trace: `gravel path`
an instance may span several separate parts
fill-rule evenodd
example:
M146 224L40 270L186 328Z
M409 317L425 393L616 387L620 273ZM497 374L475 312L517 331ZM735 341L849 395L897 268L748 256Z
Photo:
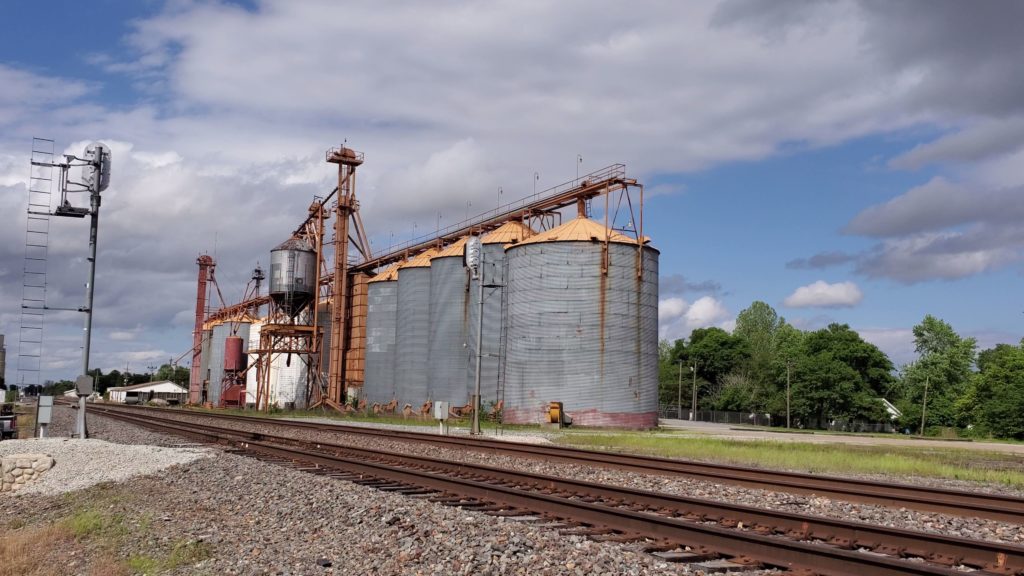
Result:
M601 543L538 526L445 506L287 469L231 454L219 453L216 457L199 459L118 484L105 483L58 497L35 494L20 498L0 499L0 518L26 525L61 518L77 507L101 503L105 511L123 518L134 528L123 535L117 554L121 557L169 549L182 543L202 543L213 551L210 558L165 573L222 575L249 574L312 575L320 574L513 575L658 575L703 573L689 566L664 562L641 551L636 544ZM90 434L118 443L180 445L183 441L99 417L90 418ZM80 563L53 565L52 574L86 574ZM70 422L71 410L58 406L55 419ZM766 575L772 571L747 572Z
M1024 544L1024 526L994 521L848 502L826 498L747 488L695 479L625 472L590 466L547 462L523 458L495 455L431 446L429 456L436 458L566 477L593 482L669 493L803 514L808 514L954 536L1019 544ZM373 449L404 453L423 454L422 444L339 433L330 433L335 442ZM236 421L229 425L243 429L301 439L324 439L323 433L299 429L287 429L271 425ZM949 482L932 479L900 479L904 482L978 490L977 484ZM209 419L185 413L175 416L187 420L202 422Z

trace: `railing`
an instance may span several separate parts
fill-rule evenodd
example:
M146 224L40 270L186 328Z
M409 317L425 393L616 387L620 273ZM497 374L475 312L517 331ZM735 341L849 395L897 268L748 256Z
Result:
M391 247L390 251L379 258L385 258L403 252L412 247L420 245L433 239L449 236L461 230L472 228L492 220L502 215L516 212L522 210L535 203L558 196L591 183L625 178L625 164L614 164L512 202L481 213L477 215L445 227L432 233L428 233Z

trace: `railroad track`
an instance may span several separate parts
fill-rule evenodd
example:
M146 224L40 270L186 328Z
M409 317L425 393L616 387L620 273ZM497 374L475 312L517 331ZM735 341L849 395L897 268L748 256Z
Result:
M328 431L473 450L478 452L594 466L657 475L681 475L720 483L799 494L820 496L847 501L995 520L1016 524L1024 524L1024 499L1009 496L846 478L759 469L739 466L624 454L555 446L536 445L475 437L450 436L344 425L294 421L271 418L255 417L161 408L117 406L121 410L177 413L214 419L243 421L248 423L318 431Z
M456 463L421 456L369 450L327 442L310 442L279 436L182 421L150 414L138 415L103 407L97 410L116 419L168 432L232 446L238 452L319 474L496 515L542 519L551 527L601 540L643 541L647 550L667 560L723 564L753 568L772 567L835 575L892 574L952 574L977 573L1024 574L1024 547L930 534L761 509L470 464Z

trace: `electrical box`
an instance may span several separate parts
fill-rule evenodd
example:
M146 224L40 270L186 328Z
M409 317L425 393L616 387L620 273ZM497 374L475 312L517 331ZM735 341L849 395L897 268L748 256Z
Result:
M433 415L436 420L447 420L449 417L449 402L445 401L435 401L433 404Z
M42 425L47 425L51 423L53 402L54 398L51 396L39 396L38 401L37 424Z
M94 390L94 378L88 375L78 376L75 383L77 396L88 396L92 394Z

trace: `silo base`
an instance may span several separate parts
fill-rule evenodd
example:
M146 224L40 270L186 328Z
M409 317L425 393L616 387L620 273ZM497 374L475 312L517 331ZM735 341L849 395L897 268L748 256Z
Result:
M607 427L629 429L649 429L657 427L658 421L658 415L657 411L639 413L635 412L606 412L594 409L573 410L571 406L567 406L563 409L572 419L572 426ZM541 424L547 422L547 405L540 409L512 408L506 407L502 413L502 419L504 424Z

